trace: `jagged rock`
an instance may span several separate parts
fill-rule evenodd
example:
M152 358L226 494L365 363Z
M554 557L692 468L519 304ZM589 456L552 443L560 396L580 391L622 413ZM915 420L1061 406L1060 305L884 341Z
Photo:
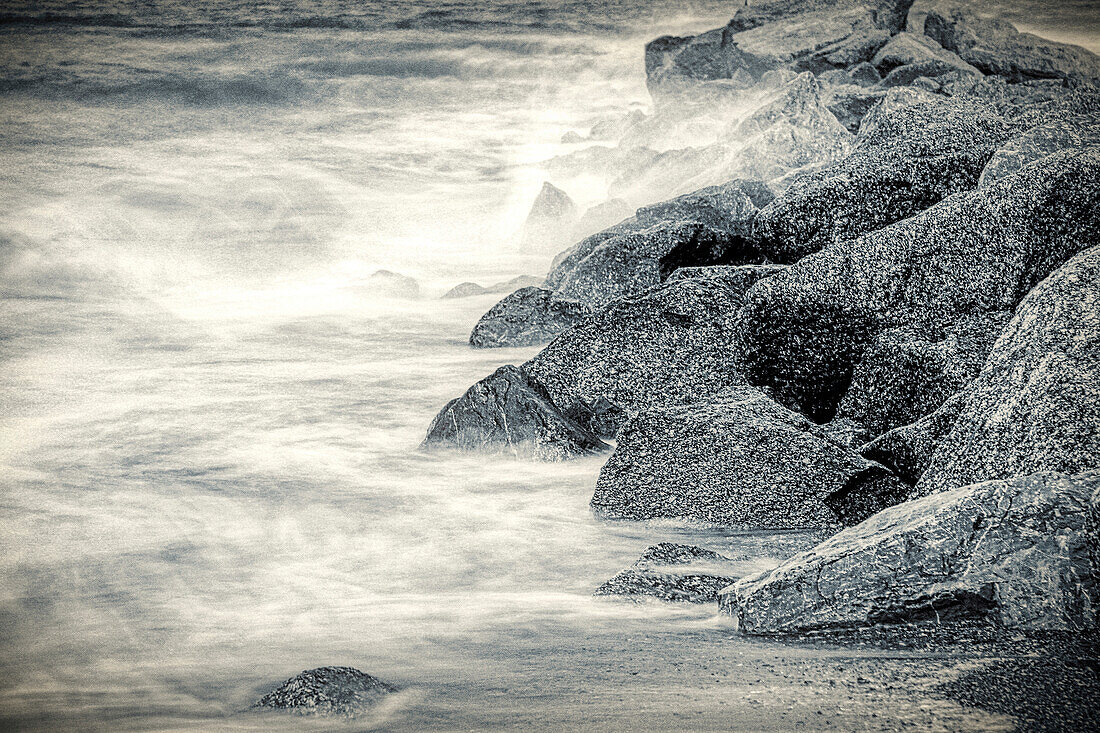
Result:
M851 384L839 406L837 418L849 418L861 424L874 436L913 422L937 409L945 400L963 388L979 373L990 350L1012 314L1006 311L965 316L952 327L943 340L933 342L921 338L907 328L891 329L880 333L868 346L854 371Z
M745 578L720 595L720 608L737 617L741 631L753 634L799 632L820 629L956 619L977 619L1009 628L1082 630L1096 627L1095 584L1091 576L1085 538L1085 516L1089 497L1100 483L1098 472L1068 477L1048 472L967 486L892 507L790 559L772 571Z
M881 82L881 86L886 88L913 85L933 91L938 91L941 87L936 78L948 75L956 75L969 72L961 72L956 66L937 59L933 59L896 67L887 74ZM975 70L968 73L981 74Z
M1061 150L1100 145L1100 113L1057 115L1037 126L1029 129L1008 141L997 150L985 167L979 181L979 187L986 187L1006 177L1031 162Z
M867 89L860 86L849 85L832 90L828 108L840 123L852 133L858 132L863 119L873 107L881 101L887 92L881 89ZM875 82L879 81L876 73Z
M421 448L450 447L468 451L509 452L542 460L561 460L606 451L609 447L573 417L588 421L588 415L571 416L564 414L553 404L544 388L518 367L507 365L471 387L463 396L448 403L432 422Z
M613 226L629 218L634 214L634 210L623 199L613 198L598 205L588 209L573 229L572 241L579 241L595 233Z
M858 238L839 242L761 282L749 291L743 314L742 356L746 375L752 383L769 387L780 402L822 423L832 418L851 381L853 367L862 359L866 348L883 330L905 326L930 340L939 340L963 315L1012 310L1033 286L1082 249L1097 241L1100 225L1100 148L1066 151L1041 159L986 189L958 194L915 216Z
M413 299L418 298L420 294L419 285L415 279L404 275L387 270L378 270L366 278L361 289L369 296Z
M459 284L443 295L441 299L461 298L494 293L511 292L524 287L539 286L544 282L544 278L522 275L507 281L497 283L487 286L482 286L472 282L466 282Z
M873 64L868 62L864 62L851 67L848 71L849 76L853 83L860 86L872 86L881 81L881 75Z
M549 342L558 334L578 323L591 312L590 308L582 303L564 297L552 291L536 287L526 287L518 290L503 299L482 316L472 331L469 341L471 345L478 348L531 346Z
M943 3L932 8L925 17L924 33L945 48L956 53L964 60L987 74L996 74L1014 81L1033 79L1078 79L1091 80L1100 78L1100 57L1078 46L1051 41L1028 33L1019 33L1013 25L1004 21L979 17L951 3Z
M778 262L792 262L831 243L852 238L910 216L957 192L974 188L983 169L995 150L1014 132L1010 124L980 103L929 96L914 103L910 92L890 93L863 119L852 155L840 162L796 179L785 193L760 211L755 220L755 236L768 257Z
M966 403L917 484L916 493L922 495L984 480L1007 478L1039 471L1073 473L1100 467L1100 253L1100 247L1094 247L1071 259L1027 295L990 355L979 377L966 389ZM1097 242L1097 226L1095 221L1081 233ZM1061 202L1059 215L1064 215L1069 201ZM1082 226L1082 221L1070 219L1070 226ZM1100 185L1095 177L1091 183L1093 189ZM1062 195L1068 199L1072 193L1063 189Z
M556 339L523 367L546 388L555 405L565 412L591 410L602 401L619 409L603 419L605 434L612 435L628 414L660 403L702 399L742 380L736 365L736 327L745 292L759 279L774 274L772 268L749 267L737 268L726 277L677 279L639 295L616 300Z
M886 432L864 445L860 451L863 456L886 466L900 479L911 485L915 485L930 463L941 442L950 431L957 417L965 404L965 393L959 392L947 399L936 410L912 423Z
M598 596L653 597L666 601L700 603L715 601L719 591L736 580L733 576L719 574L730 571L730 559L718 553L695 546L663 543L648 548L632 567L620 572L604 583L593 594Z
M352 716L365 710L387 695L396 691L396 687L351 667L327 666L305 671L290 679L254 703L253 708L285 709L304 714Z
M565 192L548 182L544 182L542 189L536 198L521 231L521 247L526 250L556 250L567 243L570 234L578 219L578 214L575 204Z
M619 433L617 446L601 472L591 505L603 516L623 519L684 518L729 525L760 527L832 527L843 521L858 521L874 511L902 500L908 488L891 477L888 471L824 437L809 420L776 404L756 389L736 388L701 402L653 407L628 420Z
M852 35L838 43L816 52L807 60L801 61L800 65L808 69L820 68L818 64L826 64L834 67L845 68L870 61L875 55L891 38L891 31L881 28L864 28L856 31Z
M758 205L770 201L772 194L758 182L732 181L724 185L706 188L663 203L643 208L632 218L580 242L556 261L547 278L547 285L562 295L593 306L602 305L622 296L637 294L659 283L678 267L709 264L737 264L763 262L763 257L746 238Z
M875 55L871 62L882 74L887 74L899 67L928 62L937 62L944 67L980 76L980 71L964 61L955 53L946 50L933 39L921 34L904 32L891 38Z
M802 64L815 65L833 53L840 64L848 54L860 61L859 56L873 51L873 45L882 35L876 31L896 32L900 30L912 0L844 0L830 3L812 2L773 4L773 10L764 11L752 8L749 17L742 12L726 26L692 37L661 37L647 44L645 58L648 87L655 98L676 94L693 82L732 78L737 72L758 80L769 71L782 68L796 68ZM745 21L747 17L754 18L746 28Z

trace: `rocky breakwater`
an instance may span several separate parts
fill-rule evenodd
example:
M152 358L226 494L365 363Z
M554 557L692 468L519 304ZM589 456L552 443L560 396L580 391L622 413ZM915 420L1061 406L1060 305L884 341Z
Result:
M845 126L855 132L842 156L831 153L791 175L756 182L738 178L638 210L637 215L578 243L558 257L545 283L546 296L580 303L588 310L544 337L553 339L535 358L486 378L437 416L427 443L479 450L516 442L505 433L554 446L539 457L563 458L607 449L603 439L618 438L594 490L593 509L618 520L670 517L745 527L816 527L836 534L825 543L722 592L722 605L749 632L769 633L954 617L1019 628L1076 629L1095 626L1096 491L1100 322L1100 148L1095 146L1100 107L1095 55L1027 38L940 4L905 32L896 17L908 4L772 2L741 11L722 32L652 43L648 63L659 115L669 83L681 94L748 75L765 89L802 89L815 116L820 93L866 94L866 109L847 108ZM804 51L750 55L747 39L784 28ZM760 124L799 117L793 96L760 107ZM848 29L812 28L827 5ZM838 37L811 43L818 30Z

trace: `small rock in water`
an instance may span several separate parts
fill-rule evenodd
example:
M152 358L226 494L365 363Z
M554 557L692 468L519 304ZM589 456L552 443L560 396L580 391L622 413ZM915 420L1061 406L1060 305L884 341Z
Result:
M715 601L720 590L733 583L737 578L713 573L713 565L731 562L730 558L700 547L670 543L661 543L648 548L632 567L620 572L601 585L593 594L599 596L654 597L665 601L703 603Z
M255 702L252 708L265 708L293 710L303 714L326 715L353 715L362 711L375 703L382 697L397 690L397 688L351 667L327 666L305 671L290 679Z
M368 294L377 296L414 299L419 297L420 293L419 285L415 279L398 273L383 269L375 272L365 279L364 289Z

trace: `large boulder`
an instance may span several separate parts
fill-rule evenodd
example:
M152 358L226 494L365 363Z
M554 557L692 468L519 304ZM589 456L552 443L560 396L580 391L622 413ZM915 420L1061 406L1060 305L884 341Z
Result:
M952 428L965 403L965 393L959 392L947 399L934 411L922 417L913 423L895 428L876 437L861 447L860 452L864 457L882 464L892 470L897 477L910 485L915 485L930 463L940 444Z
M939 341L963 316L1012 310L1032 287L1100 236L1100 148L1049 155L984 190L956 194L918 215L863 236L834 244L754 286L742 314L744 334L742 345L743 368L751 383L768 387L782 403L822 423L832 418L851 381L853 370L877 335L888 329L906 327L928 340Z
M774 262L793 262L832 243L853 238L911 216L953 194L975 188L984 167L999 146L1010 136L1014 129L1005 119L982 103L920 95L914 104L910 91L892 91L863 119L852 154L840 162L797 178L785 193L760 211L754 221L757 244Z
M291 678L253 704L252 708L284 709L303 714L353 716L366 710L387 695L396 691L396 687L351 667L329 666L305 671Z
M642 208L634 217L582 241L557 259L547 277L547 286L564 296L594 306L600 306L620 297L638 294L661 282L678 267L698 265L760 263L765 259L746 236L751 229L751 220L758 208L773 199L770 191L760 183L736 180L723 185L710 187L658 204Z
M526 371L544 386L556 406L567 412L591 410L608 417L601 420L600 432L612 436L627 415L660 403L699 400L743 381L736 364L736 328L746 291L762 278L776 274L774 267L746 266L710 277L677 279L638 295L616 300L560 336L523 366Z
M556 251L568 242L573 229L579 219L579 214L573 201L565 192L548 182L544 182L542 189L534 201L520 233L521 247L529 251Z
M433 420L421 447L427 449L444 447L468 451L499 452L543 460L561 460L605 451L609 447L583 425L591 417L583 414L578 419L562 413L551 401L545 390L518 367L506 365L471 387L464 395L448 403Z
M979 181L979 187L986 187L1010 175L1029 163L1062 150L1083 148L1100 144L1100 108L1094 110L1060 115L1056 114L1037 126L1028 129L1007 141L996 151L984 168Z
M737 617L740 629L747 633L788 633L830 628L957 619L978 620L1008 628L1075 630L1097 627L1096 588L1090 569L1086 544L1085 517L1090 495L1100 486L1100 472L1071 476L1043 473L967 486L892 507L835 535L810 551L792 557L773 570L743 579L720 595L720 608Z
M593 594L597 596L614 596L635 599L650 597L672 602L706 603L716 601L719 591L734 582L732 560L720 554L697 546L662 543L648 548L631 567L618 573L600 586Z
M590 313L591 309L584 304L539 287L530 286L519 289L503 299L482 316L471 332L469 343L477 348L531 346L549 342L558 334L579 322Z
M980 71L964 61L956 54L945 49L928 36L916 33L904 32L893 37L876 53L871 62L882 74L887 74L899 67L928 62L938 62L948 68L970 74L981 75Z
M1100 467L1100 259L1100 247L1094 247L1074 257L1034 289L1018 306L1015 317L1001 336L976 380L967 388L965 405L916 486L919 495L986 480L1005 478L1041 471L1072 473ZM1083 231L1097 241L1095 228Z
M785 409L754 388L736 388L704 401L650 408L627 421L619 433L617 446L601 471L591 504L601 516L620 519L682 518L743 527L836 527L840 522L853 523L903 499L909 488L895 479L883 467L830 440L805 417Z
M1078 46L1051 41L1029 33L1021 33L1011 24L1000 20L980 17L949 1L933 7L924 18L924 33L945 48L956 53L964 60L987 74L996 74L1017 81L1032 79L1065 79L1088 80L1100 79L1100 57Z
M1011 317L1009 312L982 313L964 317L951 328L944 339L937 341L924 340L908 328L890 329L882 332L869 344L853 373L851 384L839 406L837 417L850 419L862 425L869 434L876 435L913 422L937 409L942 403L969 383L979 373L993 344Z
M701 81L742 77L756 81L769 71L782 68L816 67L831 55L837 65L866 60L890 32L901 31L911 0L843 0L831 2L805 0L801 2L763 3L740 11L726 26L691 37L661 37L646 45L645 61L648 87L656 100L680 93Z

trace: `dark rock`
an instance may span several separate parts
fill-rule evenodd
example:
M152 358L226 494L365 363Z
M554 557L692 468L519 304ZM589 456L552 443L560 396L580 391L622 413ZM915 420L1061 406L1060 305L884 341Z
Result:
M627 421L619 433L617 447L601 471L592 504L600 515L621 519L684 518L729 525L760 527L831 527L862 513L848 497L855 483L866 496L878 492L891 498L883 506L898 502L908 490L881 467L823 437L806 418L783 408L753 388L736 388L706 401L650 408Z
M1100 582L1100 487L1092 495L1089 504L1088 514L1086 518L1086 541L1093 570L1094 577Z
M854 372L850 387L841 402L837 414L841 418L849 418L861 424L873 435L879 435L894 428L909 424L934 411L948 398L963 388L979 373L990 350L1012 314L1007 312L993 312L964 317L954 325L943 340L932 342L921 338L909 329L901 328L881 332L868 346Z
M1069 477L1045 473L967 486L891 507L858 525L842 531L815 548L791 558L772 571L745 578L720 595L720 608L737 617L741 631L748 633L788 633L840 627L858 627L884 623L937 622L968 618L1010 628L1077 630L1096 627L1095 589L1085 545L1085 516L1089 497L1100 483L1100 472Z
M851 78L852 82L860 86L872 86L881 80L881 74L872 63L866 62L857 64L848 70L849 77Z
M961 59L957 54L945 49L928 36L915 33L904 32L893 37L877 52L871 62L882 74L887 74L899 67L930 62L937 62L944 67L980 76L981 72Z
M560 336L523 367L546 388L554 403L565 412L592 410L601 400L619 409L603 421L611 436L628 415L656 404L701 399L743 381L735 363L737 316L744 302L744 292L762 277L772 274L771 268L741 267L725 277L677 279L639 295L616 300Z
M719 573L730 571L731 560L723 555L696 546L662 543L647 549L632 567L617 574L600 586L593 594L598 596L653 597L666 601L700 603L716 601L719 591L733 582L735 577Z
M996 74L1014 81L1033 79L1074 79L1091 80L1100 78L1100 57L1078 46L1051 41L1028 33L1020 33L1009 23L999 20L978 17L951 3L943 3L932 8L925 18L924 33L945 48L956 53L964 60L987 74Z
M561 296L549 290L536 287L525 287L504 298L486 313L475 326L469 340L471 345L478 348L531 346L549 342L558 334L579 322L590 313L590 308L582 303Z
M521 231L521 247L526 250L556 250L569 241L569 237L578 219L578 213L574 203L566 193L548 182L544 182L542 189L536 198Z
M418 298L420 294L419 285L415 279L404 275L387 270L378 270L366 278L362 287L363 291L368 295L380 297L413 299Z
M745 265L741 266L727 265L716 265L714 266L704 266L682 267L675 270L667 279L665 283L672 283L687 279L719 280L740 292L747 291L749 287L762 278L782 272L786 265Z
M482 286L472 282L466 282L459 284L443 295L441 299L461 298L493 293L510 292L520 288L535 286L539 286L544 282L543 278L525 275L487 286Z
M556 261L547 277L547 285L566 297L594 306L602 305L622 296L637 294L659 283L678 267L698 265L760 263L764 258L746 237L759 202L764 204L772 198L769 190L758 182L732 181L724 185L706 188L663 203L643 208L632 218L580 242Z
M364 711L383 697L396 691L396 687L351 667L328 666L305 671L290 679L257 701L252 708L286 709L305 714L351 716Z
M912 215L957 192L974 188L984 167L997 148L1014 132L1005 120L978 103L934 97L914 103L899 104L890 93L862 120L853 153L843 161L796 179L784 194L762 209L755 220L755 233L760 247L776 262L792 262L833 242L850 239ZM900 94L908 102L909 92Z
M1070 260L1027 295L987 360L982 372L966 390L966 403L915 489L921 495L980 481L1013 477L1039 471L1073 473L1100 467L1100 255L1100 247L1093 247ZM1078 227L1096 243L1096 223L1069 220L1069 225ZM1047 251L1056 250L1056 242L1046 242ZM1098 187L1100 180L1094 179L1090 185ZM1072 194L1063 188L1063 197Z
M846 129L854 133L858 132L863 119L873 107L881 101L886 93L883 89L867 89L860 86L850 85L834 89L831 93L828 109ZM879 81L876 72L875 83Z
M970 314L1011 310L1035 284L1100 236L1100 151L1094 148L1050 155L986 189L958 194L913 217L858 238L836 243L753 287L742 315L744 333L742 353L745 372L751 383L769 387L780 402L821 422L831 419L850 384L854 367L878 334L890 328L907 327L928 340L940 341L955 322Z
M950 431L965 402L965 394L960 392L947 399L934 411L911 424L899 427L882 434L862 447L860 452L866 458L883 464L909 485L915 485L930 463L941 442Z
M544 388L526 374L522 369L508 365L474 385L461 397L449 402L432 422L421 448L450 447L468 451L509 452L542 460L562 460L607 450L608 446L573 417L567 416L554 406Z

